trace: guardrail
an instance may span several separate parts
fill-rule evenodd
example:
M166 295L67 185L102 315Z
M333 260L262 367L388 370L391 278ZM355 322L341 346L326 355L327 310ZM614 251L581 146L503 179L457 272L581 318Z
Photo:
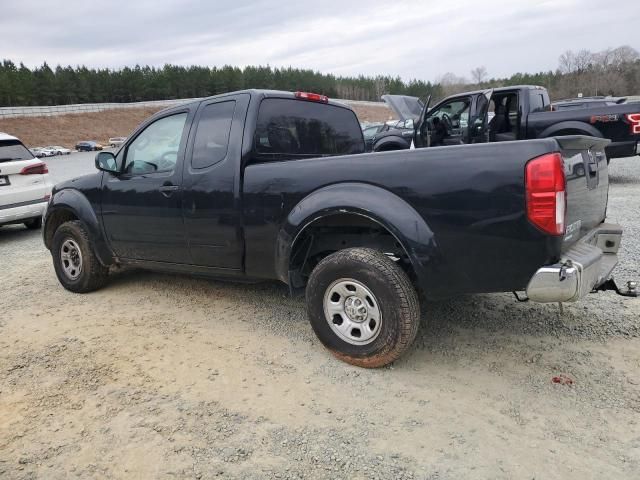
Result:
M188 98L186 99L164 100L140 102L122 103L105 103L79 104L48 106L3 107L0 108L0 119L16 117L53 116L68 114L88 112L98 112L107 110L135 108L156 107L167 107L198 100L200 98ZM341 100L337 99L339 101L353 105L381 106L385 104L380 102Z
M76 113L91 112L97 112L107 110L152 107L166 107L189 102L196 99L178 99L176 100L167 100L124 103L105 103L79 104L48 106L7 107L0 108L0 119L5 118L31 116L52 116Z

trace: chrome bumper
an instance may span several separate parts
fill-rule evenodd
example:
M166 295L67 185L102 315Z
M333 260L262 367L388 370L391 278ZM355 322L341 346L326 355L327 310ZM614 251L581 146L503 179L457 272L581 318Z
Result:
M530 300L543 303L572 302L579 300L608 279L617 262L617 253L622 237L622 228L618 225L605 223L590 232L573 246L564 254L559 263L542 267L533 275L526 289L526 294Z

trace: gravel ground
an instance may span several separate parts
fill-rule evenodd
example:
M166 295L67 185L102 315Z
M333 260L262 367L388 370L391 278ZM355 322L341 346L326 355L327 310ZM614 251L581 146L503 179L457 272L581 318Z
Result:
M0 228L0 479L133 478L231 478L254 479L288 478L471 479L566 479L637 478L640 467L640 301L603 293L565 307L562 315L556 305L517 304L510 294L484 295L426 304L423 324L413 350L394 366L374 371L355 368L335 360L318 344L306 320L303 299L288 297L286 288L276 284L242 285L140 272L117 274L107 288L90 295L75 295L60 288L38 233L18 227ZM621 279L640 279L640 158L612 161L609 217L626 228L617 275ZM562 374L572 378L573 385L553 384L552 377Z

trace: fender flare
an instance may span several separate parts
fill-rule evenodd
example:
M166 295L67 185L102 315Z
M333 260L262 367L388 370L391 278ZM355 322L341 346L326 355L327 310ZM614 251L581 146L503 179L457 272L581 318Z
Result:
M78 190L67 188L55 192L46 212L43 228L43 236L45 245L49 250L51 246L51 240L55 232L50 232L51 224L51 220L56 217L56 212L66 211L71 213L85 225L95 251L94 252L99 260L105 267L114 263L114 256L105 239L100 221L97 216L88 199Z
M588 135L596 137L603 138L602 134L598 129L591 125L580 121L563 121L548 127L539 134L538 138L552 137L558 132L564 130L575 130L583 132Z
M301 200L291 211L281 226L276 242L275 263L276 274L281 281L289 284L289 270L291 253L296 240L305 229L315 221L328 216L339 214L353 214L365 216L387 229L396 239L406 252L421 285L426 285L427 274L439 254L433 232L424 220L413 207L400 197L388 190L374 185L363 183L344 182L323 187L311 193Z
M401 147L396 150L410 149L410 140L409 142L403 137L396 135L391 135L382 138L374 142L373 147L373 152L378 152L380 148L391 144L398 145L396 146Z

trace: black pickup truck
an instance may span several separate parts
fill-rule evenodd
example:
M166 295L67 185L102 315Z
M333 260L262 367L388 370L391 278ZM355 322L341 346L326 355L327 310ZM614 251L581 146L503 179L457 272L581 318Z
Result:
M544 87L524 85L461 93L446 98L427 111L428 106L415 97L392 95L383 96L383 100L394 110L401 120L411 120L415 121L414 146L422 147L520 140L572 135L584 135L608 139L612 142L606 147L607 159L640 154L640 103L625 103L609 105L596 104L579 109L552 110L548 93ZM407 148L406 142L398 142L394 146L386 144L384 150Z
M89 292L105 285L110 268L120 265L230 279L279 280L294 290L305 288L310 323L322 343L342 360L365 367L378 367L394 361L412 344L420 321L418 290L429 300L469 293L524 291L533 302L574 302L605 282L615 265L623 230L617 225L605 223L608 189L608 170L604 149L608 140L582 136L380 153L364 153L364 139L355 113L347 107L316 94L251 90L217 96L165 110L148 119L130 136L117 153L101 152L96 157L97 172L55 186L44 220L43 235L61 285L74 292ZM575 164L584 165L583 175L575 175Z

